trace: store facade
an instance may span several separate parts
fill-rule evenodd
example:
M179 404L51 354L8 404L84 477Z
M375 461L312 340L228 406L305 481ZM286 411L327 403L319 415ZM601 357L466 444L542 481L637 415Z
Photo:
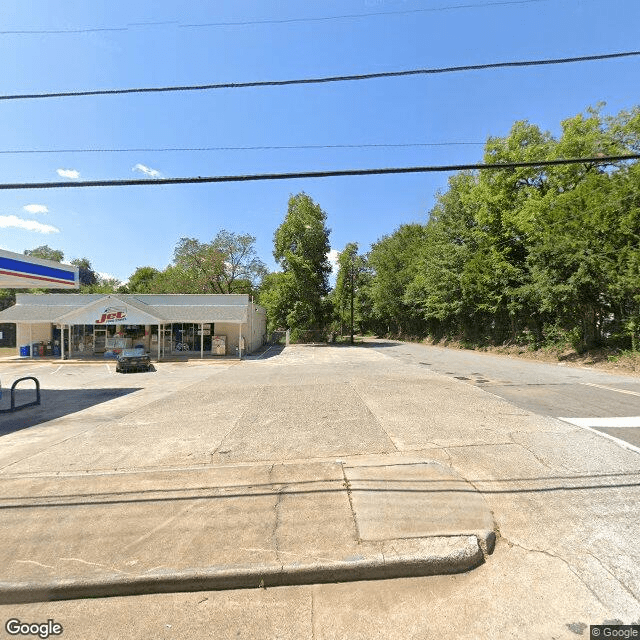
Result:
M242 355L258 349L266 340L266 311L244 294L212 295L175 294L57 294L16 294L16 304L0 313L0 322L16 324L17 349L21 355L30 357L51 356L80 358L115 357L122 349L140 347L158 360L170 355L191 355L203 357L213 355Z

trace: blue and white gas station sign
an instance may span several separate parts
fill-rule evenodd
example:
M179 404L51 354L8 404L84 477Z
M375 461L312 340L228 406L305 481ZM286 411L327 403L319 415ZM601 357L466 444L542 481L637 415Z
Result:
M0 249L0 288L34 288L57 289L79 289L79 272L78 267L6 251Z

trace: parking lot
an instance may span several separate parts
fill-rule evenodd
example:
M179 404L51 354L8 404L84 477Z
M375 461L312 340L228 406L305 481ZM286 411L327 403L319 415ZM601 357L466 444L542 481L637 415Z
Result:
M0 363L0 376L5 390L17 376L36 375L42 384L43 405L0 417L0 522L5 532L4 555L7 575L16 581L86 580L169 579L176 570L218 571L236 564L245 574L261 562L300 564L358 557L367 542L360 538L389 535L371 522L416 522L412 500L440 496L441 515L449 513L440 475L417 482L407 474L421 467L448 472L464 483L464 495L480 497L496 524L496 549L481 566L465 573L397 580L185 593L145 592L135 595L1 606L6 616L56 618L65 623L68 637L205 637L214 620L221 620L221 637L235 637L239 628L266 629L266 636L288 638L443 637L447 634L470 638L508 637L575 638L577 629L609 619L637 621L639 582L640 459L637 453L592 432L496 396L486 382L476 384L447 361L445 374L430 369L437 354L424 346L415 358L405 345L364 346L297 346L275 349L244 361L160 363L152 373L115 374L114 362L90 364L35 362ZM395 484L389 501L369 503L360 498L379 495L377 485L351 502L345 491L359 488L348 474L359 468L358 483L384 472ZM486 374L487 359L470 370ZM454 488L451 504L460 505L460 492Z

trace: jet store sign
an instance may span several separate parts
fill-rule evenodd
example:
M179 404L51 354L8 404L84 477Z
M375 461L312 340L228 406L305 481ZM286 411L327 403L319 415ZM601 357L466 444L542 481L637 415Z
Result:
M100 318L95 320L95 324L99 325L104 324L118 324L122 323L127 317L127 311L126 307L107 307L101 315Z

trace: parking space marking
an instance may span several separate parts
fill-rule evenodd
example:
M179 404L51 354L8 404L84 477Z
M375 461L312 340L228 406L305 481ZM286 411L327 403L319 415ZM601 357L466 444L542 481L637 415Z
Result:
M605 390L612 391L632 395L640 397L640 392L633 391L629 390L615 388L597 384L593 383L579 383L586 386L596 387Z
M111 368L110 370L109 364L105 363L105 367L106 367L109 374L110 375L112 375Z
M255 360L262 358L267 352L273 348L271 345L267 350L264 351L261 355L254 359L257 359Z
M59 365L57 369L55 369L52 373L51 371L51 375L53 375L59 371L63 366L64 365Z
M574 418L560 417L558 419L570 424L577 426L614 442L624 448L640 454L640 448L623 440L605 432L599 430L599 428L640 428L640 416L634 416L632 417L604 417L582 418Z
M568 422L577 426L587 426L595 428L603 427L606 428L640 428L640 416L631 416L629 417L604 417L582 418L558 418L564 421Z

